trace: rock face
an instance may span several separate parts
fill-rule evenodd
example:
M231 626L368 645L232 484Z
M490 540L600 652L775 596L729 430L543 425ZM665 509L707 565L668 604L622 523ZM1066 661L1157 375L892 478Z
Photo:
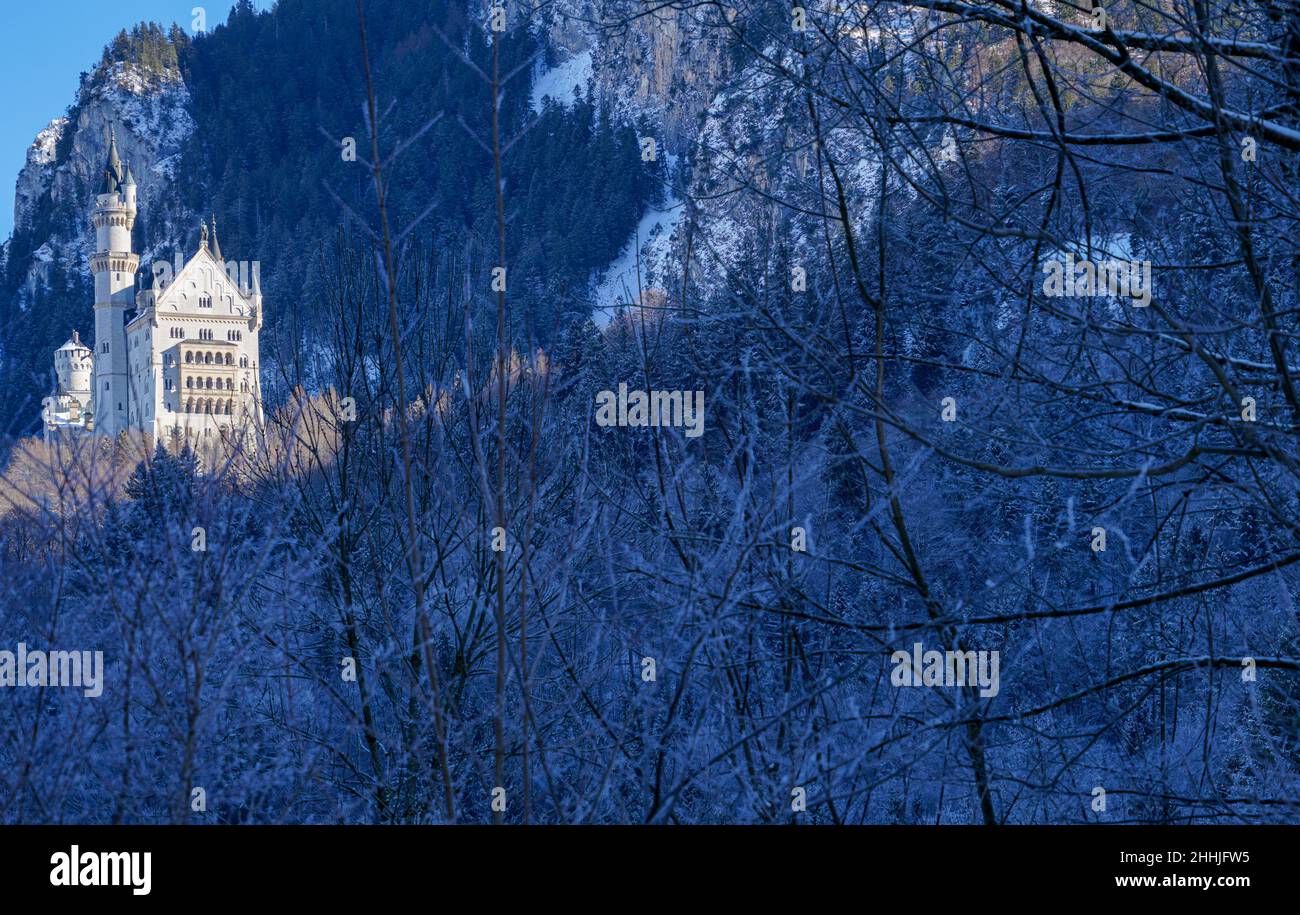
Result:
M67 273L89 273L88 257L93 248L93 230L87 218L106 155L110 131L114 132L124 161L129 164L139 186L140 208L152 229L144 243L168 236L164 226L178 222L180 214L171 180L181 147L195 127L186 107L190 97L178 71L149 71L130 63L119 62L98 68L84 78L69 117L58 118L40 132L28 152L27 161L18 178L15 208L15 236L26 234L35 253L20 286L18 308L25 308L39 284L49 283L49 266L56 263Z
M669 154L677 157L687 152L696 135L700 117L732 72L726 47L717 30L703 27L716 10L708 6L693 10L662 8L647 11L646 4L619 0L530 0L536 15L535 26L554 57L564 60L586 52L591 52L594 89L619 117L633 123L646 119Z
M711 108L720 101L735 75L725 30L716 28L717 7L653 8L632 0L532 0L533 28L555 66L549 73L559 76L567 66L590 78L589 90L619 119L653 135L656 155L665 157L671 187L665 188L662 204L648 211L621 255L604 273L593 277L591 295L598 323L604 323L619 306L630 303L641 292L656 296L679 275L683 206L679 189L694 185L688 167L708 123Z
M635 298L635 283L656 298L669 289L680 289L688 234L690 238L693 281L706 288L729 288L738 270L775 269L774 239L784 240L788 258L798 259L813 226L771 201L776 197L816 211L817 181L812 137L806 134L805 101L751 52L736 55L734 32L720 27L725 11L714 5L663 7L625 0L534 0L535 30L556 66L590 55L591 90L621 119L651 131L668 161L670 182L662 206L647 213L636 239L604 275L595 278L592 298L601 314ZM824 139L844 167L843 177L850 197L872 196L879 171L858 133L830 127ZM866 53L865 42L847 41L844 48ZM751 61L746 67L735 66L741 56ZM792 58L784 66L798 67Z
M20 172L17 182L14 211L14 226L29 224L37 203L49 187L53 177L57 146L69 121L65 116L53 120L39 132L27 152L25 165Z

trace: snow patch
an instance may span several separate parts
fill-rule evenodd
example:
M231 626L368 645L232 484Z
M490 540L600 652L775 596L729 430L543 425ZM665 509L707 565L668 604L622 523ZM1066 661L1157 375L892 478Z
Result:
M54 163L57 145L63 134L64 129L68 123L68 117L59 117L51 121L48 126L39 131L27 152L26 160L29 165L36 166L44 166Z
M531 95L531 106L533 111L540 111L543 105L543 99L548 97L565 107L572 103L575 89L585 88L593 75L592 52L588 49L572 57L551 69L539 68L535 75Z
M632 304L637 298L638 290L649 287L648 278L657 275L671 254L670 242L673 232L685 209L681 201L671 198L664 208L649 207L642 217L634 233L618 257L597 282L592 298L594 319L598 326L605 327L611 321L617 309ZM641 282L638 286L638 268Z

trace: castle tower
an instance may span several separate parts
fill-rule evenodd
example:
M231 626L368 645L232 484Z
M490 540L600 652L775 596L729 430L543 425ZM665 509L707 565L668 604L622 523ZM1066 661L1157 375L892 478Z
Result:
M95 289L94 415L97 431L114 436L128 427L131 400L125 327L126 313L134 305L136 272L140 257L133 252L131 232L136 214L136 184L128 166L124 169L118 154L114 131L111 138L101 186L97 195L91 218L96 231L96 252L90 259Z
M74 330L71 338L55 352L55 366L58 383L58 394L85 395L81 399L83 403L88 402L92 387L93 361L91 350L80 341L78 332Z

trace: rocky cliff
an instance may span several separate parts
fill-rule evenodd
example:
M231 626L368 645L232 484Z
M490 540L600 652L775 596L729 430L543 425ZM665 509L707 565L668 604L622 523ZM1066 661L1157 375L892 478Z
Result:
M110 132L116 134L118 148L136 177L145 226L138 239L146 263L158 247L174 242L174 228L185 219L172 186L182 146L195 127L186 107L190 97L178 70L150 71L130 62L117 62L96 68L84 78L68 116L56 118L36 136L17 181L13 237L5 242L6 254L20 246L31 253L25 269L18 277L17 310L27 310L39 289L50 284L53 265L69 274L88 273L88 258L93 248L93 230L87 218L106 154Z

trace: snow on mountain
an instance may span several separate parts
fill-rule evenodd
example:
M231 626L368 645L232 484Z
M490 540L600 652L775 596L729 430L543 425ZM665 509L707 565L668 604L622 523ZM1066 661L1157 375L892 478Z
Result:
M584 90L592 77L592 50L584 50L552 68L544 69L539 67L532 86L531 103L533 111L540 111L544 98L548 97L562 105L567 105L572 102L575 90Z
M66 116L54 119L40 131L27 151L26 162L17 182L14 209L14 225L18 225L28 220L37 201L48 187L52 176L57 146L68 123Z
M85 273L93 246L93 230L88 220L66 215L87 213L97 188L111 130L124 161L129 164L139 186L140 207L153 229L151 239L166 239L172 234L164 230L182 218L170 180L181 148L196 126L187 109L191 97L177 70L148 70L126 61L98 67L84 77L69 117L58 118L36 135L16 184L15 233L47 230L47 237L31 239L36 249L18 297L23 308L37 287L48 283L50 265L57 264L68 273Z
M597 281L592 296L595 322L600 326L606 325L617 310L635 303L649 284L652 276L662 281L669 273L672 254L671 239L685 209L684 203L672 198L664 207L649 207L618 258Z

